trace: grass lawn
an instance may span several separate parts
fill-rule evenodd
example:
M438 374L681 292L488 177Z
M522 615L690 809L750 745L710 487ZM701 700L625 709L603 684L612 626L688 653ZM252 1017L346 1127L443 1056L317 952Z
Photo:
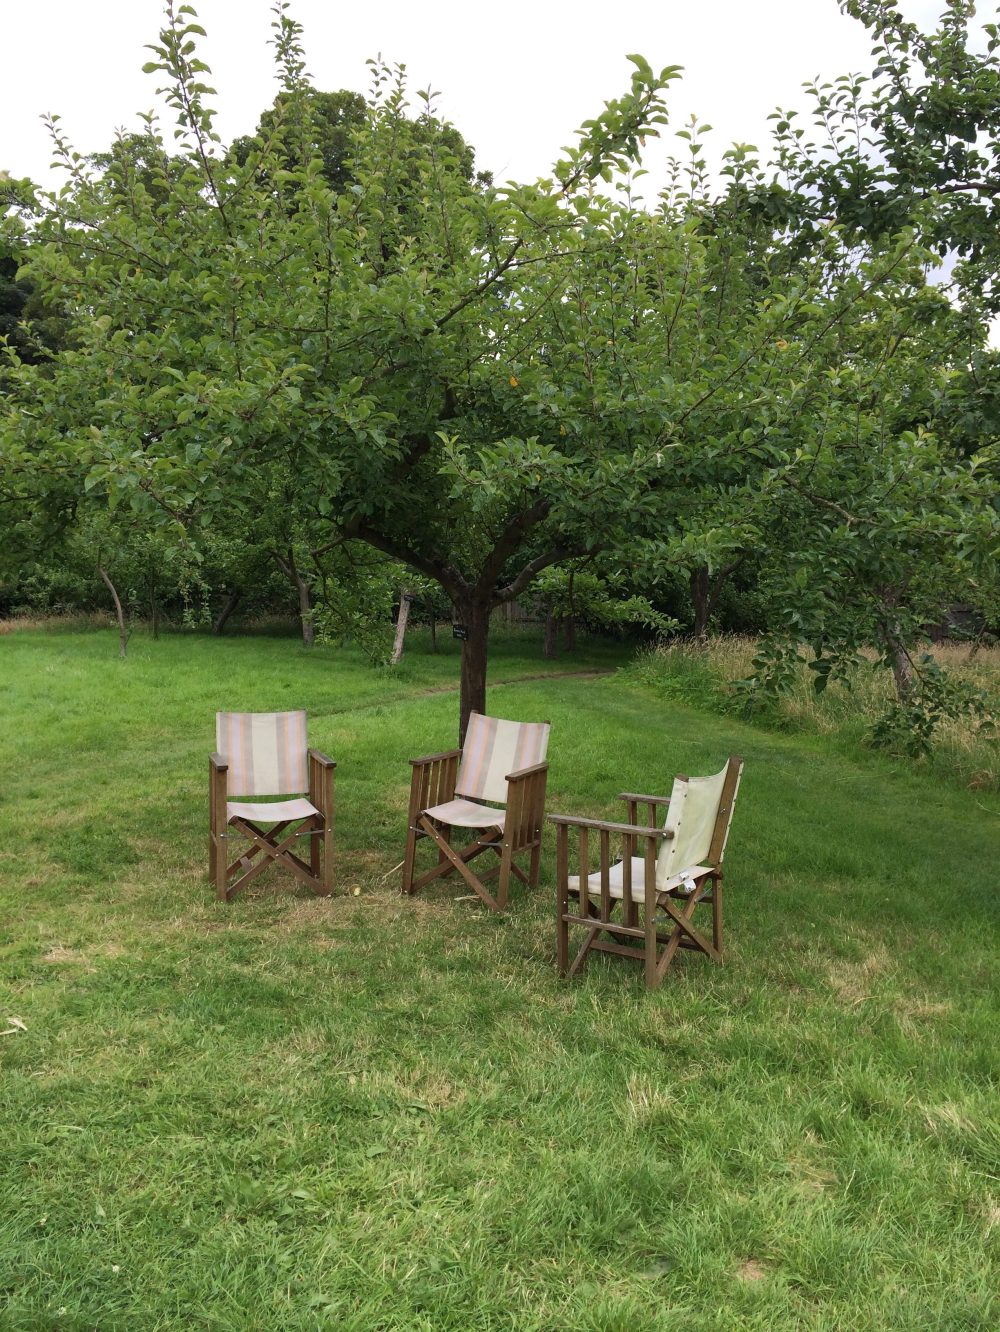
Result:
M824 736L774 735L657 699L619 676L527 680L495 689L489 706L500 715L553 721L549 809L619 815L618 790L667 791L674 772L714 772L734 749L748 761L727 860L727 965L681 955L661 992L645 992L639 967L600 957L572 984L554 976L552 834L535 894L517 886L508 917L490 917L445 882L406 902L398 896L410 757L452 746L456 728L455 655L414 650L396 675L369 671L350 651L303 652L291 639L136 638L121 664L112 632L22 632L0 638L0 1025L0 1079L0 1329L450 1329L564 1329L994 1329L1000 1325L1000 1168L997 872L1000 796L938 785L905 763L836 749ZM216 903L206 882L207 765L217 708L269 709L307 707L311 742L338 759L337 877L343 893L324 901L274 870L231 905ZM544 672L536 641L501 643L490 662L495 680ZM621 654L586 647L572 668L614 666Z

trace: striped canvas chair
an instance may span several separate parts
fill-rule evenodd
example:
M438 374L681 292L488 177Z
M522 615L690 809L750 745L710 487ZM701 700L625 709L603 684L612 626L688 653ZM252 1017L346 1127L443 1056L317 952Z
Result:
M307 745L306 715L305 711L274 713L217 713L217 751L210 756L210 818L209 873L219 899L228 900L273 862L284 866L319 894L328 895L332 889L332 859L335 762ZM230 830L235 830L250 840L251 846L235 858L229 848ZM301 839L308 839L307 859L293 849ZM234 801L231 796L250 797L250 800Z
M733 755L719 773L703 778L676 777L670 798L623 793L628 809L628 822L623 824L559 815L549 816L557 828L557 961L560 974L576 975L591 951L603 951L644 961L646 985L659 987L679 948L698 949L719 963L722 959L722 862L744 761ZM703 905L712 907L712 941L693 924L694 909ZM586 934L572 964L569 959L569 928L582 927ZM569 831L577 832L579 873L570 875ZM611 837L622 838L622 859L611 864ZM599 870L591 872L592 833L599 844ZM657 826L664 807L666 813L664 826ZM645 823L638 823L642 806ZM653 886L647 899L646 884ZM571 897L579 900L571 909Z
M548 766L545 761L550 727L548 723L520 723L472 713L463 748L410 761L412 769L407 840L403 867L402 892L412 894L434 879L456 872L491 910L505 910L511 872L532 888L538 880ZM438 849L438 864L415 878L416 843L425 838L431 839ZM469 862L485 852L495 852L500 860L478 876L469 868ZM455 828L473 831L473 839L459 851L452 847L451 840ZM527 874L515 863L514 855L529 853ZM498 876L495 896L489 892L482 881Z

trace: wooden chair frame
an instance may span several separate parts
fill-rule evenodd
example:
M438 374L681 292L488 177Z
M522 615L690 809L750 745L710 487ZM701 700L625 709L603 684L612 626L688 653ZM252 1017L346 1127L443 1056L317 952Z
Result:
M646 987L659 988L680 947L698 951L720 964L723 960L723 855L734 801L742 769L742 759L735 755L729 759L704 872L662 892L645 890L640 898L633 897L632 856L643 859L643 885L655 885L658 850L675 833L661 826L670 802L669 797L624 793L617 797L628 804L627 824L565 815L549 815L557 831L557 967L562 976L578 975L591 951L606 952L643 962ZM611 895L611 837L622 838L622 896ZM578 833L579 889L570 889L569 830ZM599 841L599 898L590 885L590 833L595 832ZM712 907L711 940L692 921L696 906ZM587 932L574 958L570 962L570 927L583 927ZM570 896L579 896L579 910L570 910ZM620 904L621 917L612 918Z
M218 752L212 753L209 759L209 803L210 807L209 876L219 900L229 900L272 863L282 865L319 895L329 896L333 888L334 789L336 763L321 751L310 748L308 752L308 800L318 812L301 820L277 821L269 830L242 816L227 817L228 789L228 763ZM234 828L250 841L251 848L230 862L229 828ZM309 838L309 858L306 862L293 849L301 838ZM238 878L231 877L242 870Z
M548 764L543 762L506 775L507 798L503 828L486 828L459 851L451 847L452 830L459 826L441 823L426 812L453 799L462 750L458 749L411 760L411 785L401 891L412 895L435 879L457 872L470 889L492 911L506 910L510 877L512 873L530 888L538 885ZM437 865L415 877L416 850L418 842L427 837L438 847ZM469 867L469 863L485 852L495 852L500 861L477 876ZM526 874L515 861L514 856L529 852L529 866ZM490 893L482 881L498 877L496 895Z

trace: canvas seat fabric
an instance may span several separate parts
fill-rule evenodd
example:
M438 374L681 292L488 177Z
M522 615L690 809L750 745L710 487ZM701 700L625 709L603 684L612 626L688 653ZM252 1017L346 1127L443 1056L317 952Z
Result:
M655 892L671 892L683 886L686 880L696 880L712 871L712 867L703 864L690 867L661 881L658 874ZM643 857L631 857L632 876L631 881L632 899L638 902L645 902L645 863ZM609 869L609 893L612 898L622 899L624 895L624 862L618 862ZM601 880L600 871L588 876L588 891L597 897L601 891ZM569 892L579 894L580 886L579 876L568 876Z
M503 828L506 814L506 810L500 810L462 799L457 799L426 809L424 813L436 821L454 826L473 828Z
M296 798L282 801L254 802L227 802L227 815L229 819L237 817L254 822L279 822L303 819L319 813L313 804L305 798Z

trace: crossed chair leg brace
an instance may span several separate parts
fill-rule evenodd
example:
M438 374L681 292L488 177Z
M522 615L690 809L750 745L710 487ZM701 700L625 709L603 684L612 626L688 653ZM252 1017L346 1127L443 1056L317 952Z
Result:
M473 840L457 851L450 843L455 827L471 831L468 825L448 824L434 818L430 810L453 799L460 752L456 750L411 761L412 774L406 845L401 886L403 894L413 894L431 882L457 872L478 899L494 912L506 910L511 873L531 889L538 884L547 764L538 764L507 776L508 794L506 811L495 811L504 826L479 827ZM438 849L438 861L432 868L415 877L416 850L418 842L428 837ZM490 850L499 857L499 862L477 875L468 864ZM527 873L515 862L514 855L529 852ZM498 878L495 896L483 884L494 877ZM490 811L483 806L484 819Z
M557 829L557 965L561 975L577 975L591 951L611 953L643 962L647 987L656 988L662 982L679 948L699 951L717 963L722 963L723 903L722 862L743 766L741 757L733 755L720 772L704 778L676 777L670 797L624 793L629 822L621 823L564 815L548 816ZM695 910L703 905L712 909L711 940L693 921ZM574 831L578 842L579 873L570 876L569 832ZM570 928L587 931L571 963L570 959ZM592 838L598 842L600 868L592 873L588 857ZM611 841L621 838L622 858L612 865Z
M230 899L273 863L286 868L319 895L329 896L333 887L333 827L335 762L319 751L310 749L308 753L309 775L308 802L314 811L301 818L283 819L266 828L250 818L237 814L228 817L227 796L227 764L217 753L210 756L210 810L209 875L219 900ZM244 853L229 861L229 846L231 829L243 835L251 843ZM308 861L302 858L293 848L304 838L309 838Z
M661 984L679 948L696 950L721 965L723 920L722 870L713 870L695 880L693 891L684 886L654 895L652 905L631 899L631 884L627 882L621 902L621 919L611 919L617 903L604 888L597 903L590 898L593 889L580 892L578 910L571 910L568 865L568 829L576 821L550 815L557 826L557 965L560 975L571 977L579 974L590 951L610 953L643 962L647 987L656 988ZM712 907L712 942L692 922L693 913L700 904ZM626 839L625 867L630 863L628 839L641 833L636 826L605 824L600 829L603 838L620 829ZM571 963L570 959L570 927L584 927L588 932ZM644 882L655 882L655 854L646 849ZM668 836L663 830L641 830L645 838ZM607 851L602 844L602 866L607 867ZM668 933L659 927L670 923L674 926ZM581 848L581 859L586 858L586 841ZM623 877L630 878L626 867ZM657 919L660 912L666 919Z

